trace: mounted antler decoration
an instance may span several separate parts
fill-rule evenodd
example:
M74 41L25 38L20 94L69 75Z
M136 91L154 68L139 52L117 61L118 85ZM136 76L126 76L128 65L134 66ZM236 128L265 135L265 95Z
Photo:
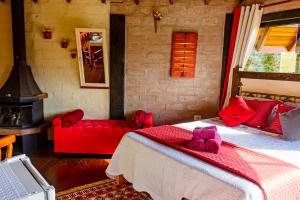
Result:
M161 12L157 10L153 10L154 23L155 27L155 32L157 32L157 22L161 20L163 17Z

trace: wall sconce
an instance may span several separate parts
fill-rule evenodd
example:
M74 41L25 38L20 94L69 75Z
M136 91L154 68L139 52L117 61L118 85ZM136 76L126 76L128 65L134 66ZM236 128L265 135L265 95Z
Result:
M61 48L68 48L69 42L71 40L64 38L61 40Z
M51 39L52 37L52 28L48 27L43 27L42 30L43 35L44 39Z
M71 54L71 58L75 59L76 57L77 59L77 49L72 49L70 50Z
M153 10L154 23L155 27L155 32L157 32L157 22L161 20L163 17L161 12L157 10Z
M71 3L72 0L66 0L67 3Z

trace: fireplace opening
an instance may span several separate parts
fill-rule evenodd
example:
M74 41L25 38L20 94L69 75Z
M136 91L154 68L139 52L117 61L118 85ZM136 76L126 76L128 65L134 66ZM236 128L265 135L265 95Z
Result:
M44 122L43 121L43 112L39 112L44 109L43 108L43 102L41 101L37 101L35 102L23 104L0 104L0 127L5 128L18 128L20 129L29 128L33 126L39 125Z

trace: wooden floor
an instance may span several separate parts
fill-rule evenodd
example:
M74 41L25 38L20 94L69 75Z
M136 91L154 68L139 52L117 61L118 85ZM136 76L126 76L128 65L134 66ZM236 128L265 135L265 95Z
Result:
M99 157L83 156L61 155L55 155L52 153L45 153L38 155L31 155L29 156L33 164L44 177L48 182L54 186L57 192L74 187L106 179L105 171L109 163L109 159L101 158L104 156ZM109 158L107 155L103 157Z

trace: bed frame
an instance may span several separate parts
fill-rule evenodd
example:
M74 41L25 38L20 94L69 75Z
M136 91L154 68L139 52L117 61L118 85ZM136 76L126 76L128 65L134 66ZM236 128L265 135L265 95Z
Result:
M263 98L276 100L280 100L284 102L295 103L300 103L300 97L296 96L283 95L275 94L270 94L257 92L249 91L243 91L242 88L243 85L241 81L242 78L249 79L257 79L270 80L289 81L293 81L300 82L300 74L278 73L271 73L253 72L249 72L241 71L240 72L239 67L235 67L233 71L233 78L231 96L234 97L238 95L243 96L250 97Z

